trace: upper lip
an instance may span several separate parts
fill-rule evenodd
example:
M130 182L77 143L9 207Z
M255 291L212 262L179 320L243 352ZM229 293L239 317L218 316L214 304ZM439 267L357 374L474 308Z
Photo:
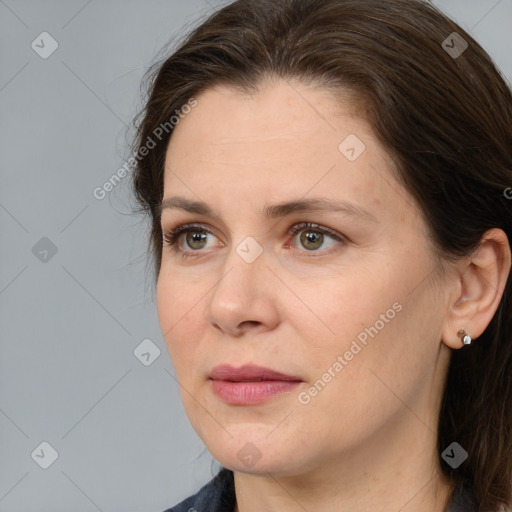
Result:
M239 368L236 368L230 365L219 365L212 370L209 376L211 380L222 380L239 382L244 381L274 380L287 381L302 381L302 379L296 376L289 375L267 368L254 365L245 365Z

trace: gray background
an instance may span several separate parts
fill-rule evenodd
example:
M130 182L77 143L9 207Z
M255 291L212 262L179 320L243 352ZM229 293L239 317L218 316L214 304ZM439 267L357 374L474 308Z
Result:
M104 200L96 200L91 192L111 177L129 156L125 129L140 106L139 86L142 75L166 41L187 31L196 21L225 3L219 0L72 0L0 0L0 209L1 247L0 263L0 512L52 511L159 512L185 498L209 480L218 467L190 425L183 408L173 370L158 323L151 277L146 271L147 222L131 213L135 202L130 197L129 178L125 178ZM512 0L441 0L434 2L476 38L512 80ZM56 51L44 60L30 45L45 30L59 43ZM150 349L148 367L135 357L134 349L147 338L162 352L155 360L155 348ZM59 453L57 459L45 470L39 464L50 461L51 452L39 444L46 441ZM51 47L46 38L44 51Z

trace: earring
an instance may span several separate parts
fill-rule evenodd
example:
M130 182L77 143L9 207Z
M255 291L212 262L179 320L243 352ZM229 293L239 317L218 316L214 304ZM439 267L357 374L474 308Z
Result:
M464 345L468 345L471 344L472 340L472 339L467 333L465 330L462 329L458 331L458 335Z

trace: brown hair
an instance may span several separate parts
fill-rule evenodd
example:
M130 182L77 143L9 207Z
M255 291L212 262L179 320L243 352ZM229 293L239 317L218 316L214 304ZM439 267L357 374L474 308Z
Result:
M179 47L148 70L148 91L144 109L135 117L136 135L132 148L137 156L133 177L134 193L144 212L153 219L149 244L157 280L162 256L162 236L158 207L162 201L165 153L172 130L157 138L154 131L202 91L220 83L248 92L255 91L263 79L271 76L324 85L330 89L354 92L374 133L397 163L397 179L414 196L430 228L432 239L441 257L454 260L475 250L485 231L495 227L503 229L512 241L512 199L508 198L512 183L512 96L510 87L487 53L467 32L427 1L418 0L237 0L213 14L189 34ZM480 511L496 510L500 504L511 505L512 487L512 275L510 275L496 315L477 342L463 350L453 351L440 413L438 443L439 453L455 440L469 453L468 459L455 471L440 459L444 474L475 489ZM469 45L460 56L449 51L462 47L454 31ZM139 152L151 139L156 145L144 155Z

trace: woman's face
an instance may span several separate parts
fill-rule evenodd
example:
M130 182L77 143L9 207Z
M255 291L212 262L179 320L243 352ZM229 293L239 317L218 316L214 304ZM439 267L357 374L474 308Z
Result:
M164 200L178 195L188 201L207 203L202 209L175 206L162 209L163 235L178 227L193 224L192 232L179 235L173 248L165 242L157 288L157 301L160 323L176 373L184 406L195 430L218 462L236 471L282 475L301 473L341 461L377 458L382 447L433 441L438 404L450 350L440 342L448 301L447 288L438 277L438 260L431 254L426 227L415 202L391 174L392 162L363 119L351 115L346 106L322 89L279 81L265 83L252 97L229 88L215 87L197 97L197 105L176 125L168 149L165 165ZM209 378L217 365L257 365L295 377L296 383L226 384ZM269 388L283 391L262 399L258 393ZM274 207L298 201L297 207ZM222 388L229 394L220 396L216 391Z

